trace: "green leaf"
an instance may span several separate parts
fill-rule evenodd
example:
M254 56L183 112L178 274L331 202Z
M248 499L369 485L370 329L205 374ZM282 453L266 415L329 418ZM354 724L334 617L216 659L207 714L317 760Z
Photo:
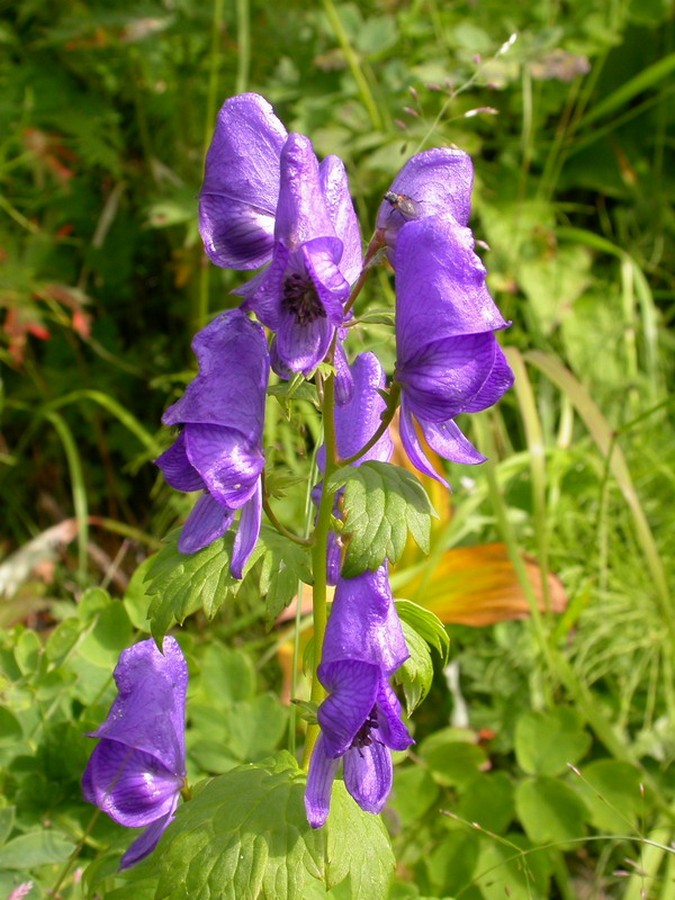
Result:
M404 621L402 621L402 628L410 656L396 672L394 676L394 681L403 687L406 706L406 713L409 717L428 694L433 678L433 665L427 643L421 636Z
M640 771L630 764L611 759L604 759L592 763L584 767L579 780L573 784L591 812L591 823L600 830L621 834L640 833L645 816L649 813L652 805L645 796Z
M481 773L467 785L454 810L460 817L471 823L478 823L484 830L499 834L505 832L514 816L514 789L509 777L503 772Z
M40 831L25 834L13 839L0 848L0 869L22 870L26 871L38 866L64 863L76 847L74 843L65 839L55 832L44 830Z
M486 755L483 749L475 743L464 740L458 740L458 729L446 728L431 735L420 744L419 754L426 762L436 781L444 785L462 787L467 785L475 778L486 761Z
M161 842L161 852L156 854L160 877L156 899L229 900L252 897L268 900L292 900L305 896L318 881L330 889L350 879L352 895L384 900L394 862L388 838L380 819L362 812L338 782L334 787L330 819L324 829L314 830L307 823L303 800L305 779L291 755L282 753L260 765L241 766L206 783L180 810Z
M586 806L575 791L567 784L557 779L545 777L525 779L517 785L515 796L516 810L520 821L528 837L534 842L540 844L551 842L563 845L572 840L585 836L589 812Z
M261 597L267 598L266 617L266 625L268 629L274 625L282 611L286 608L297 593L300 581L311 585L312 577L309 549L285 537L269 527L262 527L260 540L251 562L253 562L262 556L262 566L259 585Z
M443 662L447 661L450 645L450 638L443 623L435 613L409 600L396 599L396 607L402 621L407 623L415 631L430 645L434 647L441 655Z
M445 837L434 848L425 861L427 871L429 879L441 896L446 897L452 897L455 892L465 888L472 878L480 852L479 836L471 831L454 830Z
M409 826L422 817L433 804L437 802L439 795L439 789L427 769L420 765L396 766L394 770L394 784L389 804L396 813L400 823L404 828Z
M546 851L532 852L532 843L522 833L508 833L504 844L488 837L481 839L481 851L475 871L474 882L480 889L480 897L486 900L505 900L505 898L528 898L532 900L550 897L549 883L552 866L550 855ZM517 848L523 851L520 855Z
M518 762L525 773L552 776L565 772L569 764L574 764L585 755L591 744L590 735L584 730L583 719L575 710L562 707L546 713L526 712L519 717L515 730L515 751Z
M367 570L375 570L386 558L395 563L404 551L409 531L423 553L428 553L431 516L435 514L427 494L418 480L406 470L388 463L369 461L357 467L347 466L335 471L327 481L327 489L336 492L344 486L345 532L350 535L346 558L342 571L343 577L352 578Z
M230 554L233 537L231 532L194 554L181 554L177 548L178 531L169 536L167 544L159 553L152 557L146 576L148 594L154 596L148 611L153 637L159 642L174 623L182 624L187 616L202 608L209 619L213 618L224 602L237 593L241 583L230 574Z
M12 830L15 818L15 806L9 806L0 809L0 846L4 845Z

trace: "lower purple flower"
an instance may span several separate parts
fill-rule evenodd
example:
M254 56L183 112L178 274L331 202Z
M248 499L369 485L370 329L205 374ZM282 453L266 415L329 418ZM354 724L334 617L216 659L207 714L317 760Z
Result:
M162 653L151 638L136 644L122 653L114 674L119 693L104 723L89 736L101 739L89 760L83 778L84 798L97 806L119 824L134 828L145 827L146 831L132 844L122 858L120 868L127 868L151 853L174 815L185 779L185 703L188 678L187 666L180 647L174 638L165 636Z
M393 770L390 750L405 750L413 742L401 718L401 707L387 680L409 656L392 597L386 565L374 572L366 572L355 579L339 579L327 628L318 676L329 695L319 708L318 719L322 732L312 754L305 797L306 812L310 826L317 828L324 824L328 816L333 781L343 760L345 787L363 810L377 814L384 806L392 786Z

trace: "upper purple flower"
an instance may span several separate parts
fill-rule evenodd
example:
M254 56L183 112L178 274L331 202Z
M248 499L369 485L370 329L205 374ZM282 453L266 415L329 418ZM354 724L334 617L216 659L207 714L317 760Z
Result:
M187 388L183 396L164 413L163 422L169 425L183 424L183 429L173 446L156 460L169 485L181 491L204 491L192 510L183 528L178 545L180 552L191 553L203 548L225 533L232 524L237 510L242 510L234 545L231 568L234 577L240 578L244 566L258 539L262 512L261 476L264 466L264 457L261 445L266 391L269 373L269 356L263 329L238 309L221 314L194 337L193 348L199 363L199 373Z
M416 420L432 450L447 459L471 465L485 460L452 420L460 413L480 411L494 404L513 383L513 375L493 332L507 326L487 291L485 268L475 253L471 231L448 216L434 216L406 222L398 234L393 255L396 275L396 328L397 348L396 381L401 385L401 439L410 459L419 470L446 484L445 480L435 472L420 443L415 426Z
M276 215L274 251L271 266L234 293L246 297L244 307L254 310L259 319L275 333L274 359L278 357L277 369L283 374L288 370L309 375L325 357L336 330L344 321L344 305L350 293L350 278L358 273L359 263L351 248L352 258L345 259L344 274L341 266L345 245L337 234L331 211L345 234L351 221L340 194L338 172L334 164L326 173L330 178L323 178L309 138L291 133L283 148L280 160L281 181ZM330 189L331 206L327 203L324 189L327 184Z
M404 750L413 742L401 719L401 707L387 680L409 656L392 597L386 565L374 572L367 572L353 579L339 579L327 627L318 677L330 694L319 708L318 718L322 731L312 754L305 797L308 820L312 827L321 827L327 819L333 782L342 758L346 788L364 810L373 813L381 811L391 790L393 771L390 749Z
M451 216L459 225L467 225L470 217L473 180L473 164L467 153L456 149L434 148L415 155L405 164L396 177L379 208L376 223L377 230L390 247L394 246L397 235L406 222L438 215Z
M165 636L161 653L152 639L145 640L122 652L113 676L119 692L104 723L91 736L101 739L90 758L83 777L83 792L86 800L96 805L116 822L127 827L147 827L146 831L131 845L121 859L121 868L129 867L151 853L174 815L185 779L185 703L188 678L187 666L180 647L174 638Z
M206 252L215 264L222 267L245 270L259 268L272 260L275 241L275 223L282 181L295 173L282 170L282 150L288 138L288 133L268 102L256 93L245 93L228 99L220 110L214 135L206 157L204 182L200 194L200 230ZM350 196L344 164L337 156L329 155L319 166L319 190L333 229L344 246L339 263L341 274L352 284L360 274L362 261L360 230Z

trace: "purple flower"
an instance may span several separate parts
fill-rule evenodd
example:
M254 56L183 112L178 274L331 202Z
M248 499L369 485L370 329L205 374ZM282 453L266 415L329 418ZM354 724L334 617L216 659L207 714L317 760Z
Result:
M471 209L471 194L473 182L473 164L467 153L456 149L436 148L415 155L405 164L396 177L379 208L376 224L377 230L386 243L392 248L400 229L409 221L439 215L452 217L459 225L468 225Z
M230 567L234 576L238 578L259 537L262 509L261 475L265 460L261 448L266 389L269 373L269 356L263 329L237 309L222 314L196 335L192 346L199 362L199 373L187 388L183 396L164 413L163 422L169 425L183 424L183 429L173 446L156 460L168 483L179 491L205 491L193 508L183 528L177 547L184 553L191 553L201 549L223 535L232 525L237 510L242 510Z
M200 230L206 252L215 264L222 267L247 270L261 267L271 259L274 240L274 223L279 192L279 158L288 133L264 98L254 93L246 93L227 99L219 113L215 133L207 154L199 207Z
M485 459L463 434L453 419L457 414L476 412L493 405L513 383L513 376L493 332L507 326L487 291L485 268L475 253L471 231L448 216L433 216L406 222L398 233L393 256L396 275L396 321L397 361L395 378L401 388L401 439L410 459L419 470L447 484L434 470L423 449L415 427L417 423L430 447L443 458L466 464L480 463Z
M134 828L145 827L146 831L132 844L122 858L120 868L127 868L151 853L174 815L185 778L185 702L188 679L187 666L180 647L173 637L165 637L161 653L152 639L145 640L122 652L114 676L119 692L106 720L91 736L101 739L89 760L83 778L84 798L97 806L119 824Z
M361 808L374 814L382 810L391 789L393 772L390 750L404 750L413 742L401 719L401 707L387 680L409 656L392 597L386 565L374 572L367 572L353 579L339 579L326 632L318 677L330 695L319 707L318 718L322 731L312 754L305 796L305 807L311 827L321 827L327 819L333 782L342 759L346 788Z
M334 165L330 173L331 207L327 204L320 168L309 139L301 135L291 133L283 148L280 161L281 173L280 189L276 215L274 251L271 266L235 292L245 298L244 308L252 309L263 323L276 333L272 360L279 359L275 368L283 375L288 370L309 375L325 357L336 330L344 321L344 305L350 293L350 283L340 267L345 246L337 234L331 212L345 232L349 231L350 218L346 213ZM359 269L356 260L348 257L345 262L345 273L351 277Z

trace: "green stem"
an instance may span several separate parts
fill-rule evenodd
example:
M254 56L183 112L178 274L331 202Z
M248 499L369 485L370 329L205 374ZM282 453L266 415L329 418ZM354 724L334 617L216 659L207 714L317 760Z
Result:
M310 539L300 537L285 527L279 520L271 507L269 500L269 496L266 491L265 479L263 474L262 484L263 490L263 508L270 521L279 533L296 543L303 546L307 546L311 543Z
M312 557L314 583L313 588L313 599L314 657L311 692L311 700L318 703L324 699L325 691L318 678L317 671L320 662L327 621L327 579L326 567L328 543L333 506L333 494L327 487L328 478L336 467L337 448L334 421L335 393L334 374L327 376L324 386L323 406L324 439L326 454L323 488L315 527ZM308 768L312 752L319 734L318 724L308 726L303 763L303 767Z
M361 68L357 55L349 42L349 38L332 0L323 0L323 5L326 15L343 52L350 70L359 90L361 98L370 118L373 128L378 131L383 130L383 120L371 90Z

